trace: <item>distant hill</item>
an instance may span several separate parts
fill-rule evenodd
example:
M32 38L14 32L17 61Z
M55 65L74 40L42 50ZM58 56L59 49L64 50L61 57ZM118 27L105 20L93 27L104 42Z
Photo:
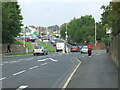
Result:
M48 29L51 29L53 31L59 30L59 26L57 25L51 25L53 26L49 26Z

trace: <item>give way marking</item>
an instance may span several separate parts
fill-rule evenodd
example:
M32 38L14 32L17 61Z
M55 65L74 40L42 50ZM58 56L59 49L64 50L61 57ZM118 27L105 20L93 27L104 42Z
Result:
M50 60L54 62L55 62L59 61L52 58L46 58L44 59L38 60L38 62L43 61Z

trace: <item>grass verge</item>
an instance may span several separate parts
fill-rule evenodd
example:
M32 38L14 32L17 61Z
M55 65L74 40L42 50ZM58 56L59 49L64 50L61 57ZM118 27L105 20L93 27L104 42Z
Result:
M30 42L26 42L25 40L26 47L31 50L32 48L33 50L32 44ZM18 41L16 41L16 43L20 43L24 44L24 41L20 40Z
M49 53L50 52L55 52L56 50L48 44L43 42L40 42L40 45L46 47Z
M26 55L34 53L32 52L25 53L27 52L23 53L15 53L5 54L5 56L14 55L14 56L19 55Z

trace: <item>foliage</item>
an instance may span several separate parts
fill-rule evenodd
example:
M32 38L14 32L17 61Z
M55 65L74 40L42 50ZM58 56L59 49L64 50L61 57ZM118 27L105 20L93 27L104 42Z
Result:
M68 38L69 42L75 43L75 42L77 43L81 43L82 41L82 43L86 41L87 42L93 42L95 37L94 32L95 34L95 22L94 18L90 15L85 15L87 16L81 16L81 18L77 18L77 19L75 18L68 23L67 22L67 26ZM97 40L101 40L101 38L105 36L105 32L103 26L99 21L97 24ZM66 24L63 24L61 27L61 37L65 38L66 34L65 36L66 27Z
M18 2L2 2L2 43L9 43L7 42L11 43L14 42L14 37L16 37L19 33L21 30L21 29L22 23L21 25L22 21L21 20L23 19L21 15L20 5L19 7Z
M108 24L109 27L112 28L112 34L114 35L118 33L119 31L120 33L120 28L119 30L120 24L120 1L118 2L110 2L110 4L106 6L103 6L100 8L104 10L102 14L102 19L101 17L102 23L103 25Z

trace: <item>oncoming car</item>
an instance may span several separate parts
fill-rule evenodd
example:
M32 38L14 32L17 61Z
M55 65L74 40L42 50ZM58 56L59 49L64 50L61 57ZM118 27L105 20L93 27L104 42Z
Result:
M37 55L42 54L43 55L47 55L48 53L47 49L44 48L44 46L35 46L33 50L33 54L34 56Z
M71 48L71 52L79 52L79 47L77 46L72 46Z
M81 50L79 51L82 53L88 53L88 49L87 46L83 46Z

